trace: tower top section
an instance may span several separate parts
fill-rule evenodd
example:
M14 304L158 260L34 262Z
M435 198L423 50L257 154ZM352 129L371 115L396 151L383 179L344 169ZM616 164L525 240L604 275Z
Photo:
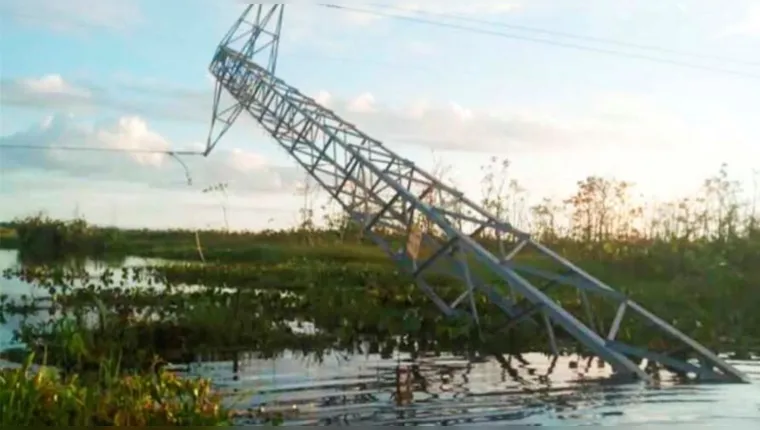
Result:
M221 41L217 50L216 60L221 50L231 50L268 69L271 74L275 74L280 36L281 33L285 4L249 4Z

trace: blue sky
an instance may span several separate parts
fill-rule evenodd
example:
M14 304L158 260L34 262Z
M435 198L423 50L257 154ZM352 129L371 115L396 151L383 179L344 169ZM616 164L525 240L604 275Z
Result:
M760 80L642 60L590 52L322 8L310 2L297 2L286 7L278 74L288 82L325 103L397 151L430 168L436 159L451 166L456 185L477 198L481 167L493 154L511 159L510 176L521 181L533 199L570 194L578 179L595 174L633 181L647 198L664 199L691 193L726 161L735 177L751 187L752 169L760 169ZM46 0L0 0L2 71L1 144L20 144L157 149L195 149L205 143L211 110L212 83L206 70L216 45L244 6L234 1ZM156 155L0 149L0 220L43 210L55 216L70 217L77 213L94 222L135 226L220 227L222 220L218 197L201 193L202 187L219 182L230 182L229 211L232 228L283 227L295 221L302 198L295 193L304 175L250 119L239 123L209 158L185 158L195 182L190 187L178 162ZM460 2L446 0L405 2L400 0L383 4L407 10L415 9L722 57L734 62L631 49L472 23L461 24L521 36L536 37L760 74L760 3L750 0L487 0Z

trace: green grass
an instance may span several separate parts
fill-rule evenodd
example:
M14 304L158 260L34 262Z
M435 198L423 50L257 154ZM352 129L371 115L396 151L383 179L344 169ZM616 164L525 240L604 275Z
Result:
M96 374L64 374L49 367L32 368L33 355L29 357L20 368L0 370L0 426L7 428L26 426L220 426L229 424L230 412L221 406L221 397L212 391L209 380L181 379L169 371L162 370L139 374L120 372L117 365L108 362L102 363Z

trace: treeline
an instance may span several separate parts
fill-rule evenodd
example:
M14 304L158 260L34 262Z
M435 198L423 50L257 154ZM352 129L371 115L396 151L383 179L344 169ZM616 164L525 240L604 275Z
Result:
M705 180L698 195L663 204L638 203L634 197L634 186L629 182L593 176L579 182L575 192L563 199L544 199L540 204L528 206L526 192L517 181L507 179L507 162L493 159L493 164L484 168L481 204L493 214L532 234L544 243L599 252L620 252L621 247L649 247L668 242L677 251L680 246L725 246L742 243L741 248L760 253L760 214L757 207L758 198L742 201L743 191L739 183L730 179L725 164L716 176ZM55 220L41 214L11 221L0 237L0 247L30 251L34 249L53 255L76 254L97 254L122 251L129 252L137 247L160 244L166 248L191 241L197 245L235 247L255 242L276 244L313 245L346 242L355 243L365 241L358 229L349 222L344 214L337 212L327 213L321 223L315 220L313 207L305 207L300 210L302 219L300 224L288 230L234 231L228 229L201 231L182 229L162 230L106 228L94 226L81 219L69 221Z
M517 180L508 178L508 161L492 158L492 164L483 168L480 204L498 218L532 234L543 242L568 241L589 243L620 242L643 242L656 240L701 241L724 241L736 238L756 238L760 231L760 189L752 189L750 199L743 198L745 192L738 181L730 179L727 166L723 165L715 176L705 180L696 195L665 203L647 202L635 196L634 183L616 179L591 176L577 183L576 192L561 199L544 198L537 204L529 205L527 192ZM331 213L323 218L328 230L338 230L348 224L343 213ZM307 216L296 230L320 230L313 218ZM302 212L312 215L311 209Z

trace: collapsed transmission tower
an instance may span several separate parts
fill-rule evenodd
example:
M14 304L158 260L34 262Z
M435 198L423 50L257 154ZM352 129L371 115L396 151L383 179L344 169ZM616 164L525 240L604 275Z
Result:
M712 352L622 293L612 288L508 223L499 219L455 189L443 183L317 102L275 76L284 4L248 6L221 42L209 67L216 80L212 123L205 155L209 154L242 112L247 111L332 197L356 224L405 271L445 315L455 317L465 315L478 325L484 306L499 308L507 322L500 329L509 330L520 324L532 324L544 330L550 349L558 356L559 350L555 329L561 329L619 373L653 381L645 366L649 364L700 380L735 382L749 382L746 376ZM639 323L663 338L662 347L638 346L617 340L617 335L627 325L626 318L638 318ZM462 294L447 302L437 281L441 272L457 280ZM560 289L569 290L576 294L578 306L562 305L549 294ZM223 107L222 98L232 96L230 106ZM483 237L492 238L493 246L484 245Z

